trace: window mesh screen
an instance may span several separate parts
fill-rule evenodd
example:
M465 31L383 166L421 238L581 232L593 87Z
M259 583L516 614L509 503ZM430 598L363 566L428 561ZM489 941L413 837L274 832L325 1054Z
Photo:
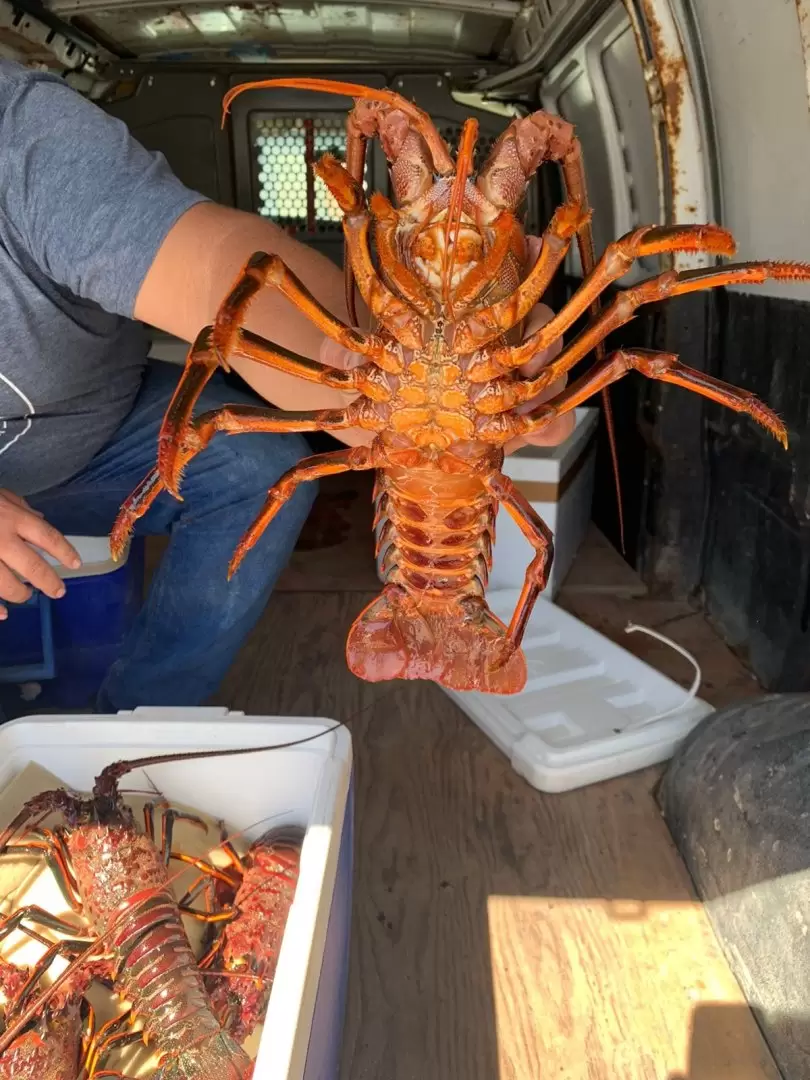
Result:
M327 152L344 161L346 152L345 115L294 117L275 114L254 114L251 120L251 137L257 181L258 201L257 212L281 225L301 229L311 228L320 233L339 232L342 218L337 202L325 186L308 168L308 158L316 160ZM364 185L368 190L369 172L367 162Z
M346 151L345 114L298 116L259 112L251 115L251 143L256 181L257 213L295 231L313 231L319 234L341 235L342 214L335 199L320 180L307 167L308 156L315 160L327 152L344 162ZM500 133L489 134L481 131L476 145L475 169L483 164ZM437 122L437 127L455 157L462 125ZM368 193L371 183L370 150L368 146L364 185ZM386 175L374 186L387 194L388 183Z

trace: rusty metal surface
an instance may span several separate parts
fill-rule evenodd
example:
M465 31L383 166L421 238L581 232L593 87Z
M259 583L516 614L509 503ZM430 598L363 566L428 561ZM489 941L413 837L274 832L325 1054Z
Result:
M711 113L696 70L697 42L688 48L675 0L625 0L644 69L652 122L656 138L661 220L682 223L717 220L717 200L714 179L716 148L708 141L706 117ZM702 253L678 254L671 262L679 269L707 265L711 260Z
M795 0L799 22L799 26L805 69L808 103L810 106L810 0Z

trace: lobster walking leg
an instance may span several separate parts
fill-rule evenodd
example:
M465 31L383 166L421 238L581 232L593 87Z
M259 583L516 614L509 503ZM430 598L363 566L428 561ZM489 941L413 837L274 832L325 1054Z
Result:
M189 352L184 371L172 397L159 433L158 472L167 490L178 499L179 461L180 445L188 429L196 402L216 369L221 366L227 370L233 354L241 354L257 362L305 379L341 389L356 389L357 372L343 372L275 346L258 335L242 330L240 324L257 293L264 287L274 286L322 332L352 351L365 355L383 369L398 370L398 362L380 340L347 327L324 308L278 256L257 252L249 259L219 310L213 325L202 329Z
M453 295L453 305L456 311L465 311L497 277L510 252L516 231L519 227L515 218L509 211L503 210L490 226L493 237L490 247L483 255L480 261L475 263L457 287Z
M552 420L577 407L599 390L617 381L633 369L649 378L681 386L737 411L746 413L767 430L787 449L787 431L782 421L752 393L739 389L685 365L674 354L638 349L634 350L618 350L606 358L605 362L589 371L554 399L540 406L537 410L516 419L526 434L541 430Z
M482 413L497 413L533 399L573 367L593 348L594 344L630 321L639 306L659 300L699 290L718 287L733 283L758 283L768 278L810 280L810 268L792 263L763 263L759 264L742 264L715 269L677 273L670 271L632 287L619 294L581 334L535 377L521 381L505 378L488 383L475 400L476 409Z
M432 318L435 314L435 305L428 295L424 286L415 275L400 259L396 247L396 232L399 220L396 210L385 196L380 193L373 193L369 205L375 225L375 242L383 270L397 291L414 309L427 318Z
M368 238L370 220L362 187L333 156L326 154L315 164L315 171L333 194L344 214L343 229L351 265L359 291L370 311L396 339L403 347L416 349L423 345L422 326L418 312L405 300L399 298L387 287L379 276L372 262Z
M283 505L288 501L299 484L305 482L348 471L358 471L382 467L384 460L383 451L374 444L369 447L361 446L314 456L304 460L283 475L269 493L264 507L239 544L228 568L228 579L233 576L247 553L257 542Z
M476 310L457 324L453 340L453 348L461 353L468 352L517 326L527 315L546 291L554 275L563 261L583 216L581 205L571 202L558 208L543 236L539 257L527 276L514 292L492 305Z
M203 414L191 423L178 455L178 469L180 473L190 461L207 446L214 434L219 432L231 435L254 432L273 433L340 430L356 426L380 430L384 423L369 405L367 399L360 398L343 409L293 413L256 406L228 406ZM136 521L145 514L160 491L166 488L156 467L141 483L123 504L111 531L110 548L113 558L117 559L124 548Z
M174 825L176 821L183 821L201 828L204 832L208 832L208 826L199 816L178 810L163 802L161 820L161 841L160 848L164 863L168 866L171 859ZM145 832L147 837L154 843L156 838L154 817L155 811L155 803L147 803L143 808Z
M383 351L382 342L347 326L329 312L312 294L280 257L259 251L251 256L220 309L214 324L213 341L214 347L225 360L233 352L238 350L242 333L241 324L251 303L262 289L273 285L292 303L323 333L348 349L373 358Z
M16 930L26 929L23 924L28 923L50 929L62 934L68 935L70 943L74 945L87 944L95 939L86 935L82 928L52 914L44 909L34 905L27 905L26 907L18 909L0 921L0 942Z
M623 276L637 258L669 251L706 251L712 254L727 254L735 249L733 238L727 231L717 227L700 225L671 228L642 228L626 235L607 247L597 266L569 301L552 319L518 346L509 346L482 353L470 366L467 373L472 382L482 382L522 366L564 334L589 307L594 296L599 295L609 285ZM503 330L490 330L484 335L472 336L466 320L459 324L457 347L479 348ZM474 313L469 319L481 320L485 310ZM597 325L603 316L601 309L598 318L590 325ZM588 348L593 348L599 342L593 341Z
M486 488L505 508L535 550L535 555L527 569L523 586L506 635L507 648L500 659L503 664L521 644L529 618L539 595L545 589L553 556L553 536L550 529L508 477L501 472L482 478Z

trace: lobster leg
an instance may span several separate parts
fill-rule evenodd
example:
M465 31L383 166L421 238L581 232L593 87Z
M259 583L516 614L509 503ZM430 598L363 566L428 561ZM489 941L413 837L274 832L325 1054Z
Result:
M130 1009L120 1016L114 1017L102 1025L90 1038L84 1054L84 1072L89 1080L97 1080L101 1077L127 1079L122 1073L110 1070L99 1070L98 1065L115 1050L143 1042L143 1034L139 1031L122 1031L121 1028L132 1023L134 1019Z
M649 350L635 349L615 351L601 364L588 371L552 401L545 403L529 414L514 417L524 434L540 430L557 417L572 410L602 389L617 381L634 369L649 378L681 386L737 411L746 413L767 430L787 449L787 431L781 420L752 393L739 389L685 365L673 354Z
M384 370L399 371L401 364L379 339L346 327L322 306L278 256L258 252L251 256L217 314L214 324L201 330L189 351L184 371L171 399L159 433L158 472L167 490L176 497L179 477L179 445L190 423L196 402L215 371L221 366L227 370L230 357L237 353L257 362L305 379L341 389L356 389L358 373L340 371L277 347L259 336L241 329L241 323L257 293L266 286L274 286L323 333L348 349L366 356Z
M453 349L462 354L474 350L518 325L527 315L546 291L555 273L565 258L570 242L581 222L583 214L581 205L571 202L559 207L542 237L542 247L537 261L525 279L512 294L492 305L473 312L456 325L453 341ZM475 361L469 369L475 371ZM555 334L550 340L554 341L559 334Z
M734 240L727 231L713 226L684 226L673 228L644 227L626 235L608 246L598 264L569 301L552 319L518 346L500 348L489 352L483 350L471 364L467 374L471 381L482 382L523 365L539 352L547 348L575 323L602 291L625 274L636 258L671 251L706 251L713 254L730 254L735 250ZM474 333L471 324L473 319L483 323L495 317L487 314L495 309L491 308L475 312L473 316L459 324L457 344L459 348L479 348L509 327L507 322L495 323L484 332ZM528 279L516 291L525 289Z
M81 903L72 874L69 867L69 858L58 838L52 834L48 834L45 839L39 840L30 839L24 842L7 845L7 851L21 853L42 852L70 907L78 914L81 910Z
M530 616L537 599L546 586L553 558L553 536L550 529L508 477L500 472L487 477L482 477L482 481L487 489L505 508L535 550L535 555L527 569L523 586L506 635L507 648L499 659L498 667L503 665L520 645Z
M434 306L423 285L416 276L401 260L397 251L395 238L398 221L397 213L387 198L379 193L374 193L370 201L370 210L375 223L375 239L380 261L391 283L408 303L427 319L434 315Z
M228 574L229 580L238 568L247 552L254 546L283 505L288 501L300 483L348 471L375 469L384 465L384 452L375 443L370 446L360 446L311 457L300 462L281 477L274 487L270 490L264 507L239 544L229 566Z
M561 167L567 198L579 204L587 215L578 229L577 234L583 277L587 280L594 268L595 256L581 146L572 126L560 117L540 110L512 122L494 146L478 177L477 185L492 206L513 209L524 192L529 178L544 161L556 161ZM602 393L603 408L614 474L620 534L623 547L623 523L621 487L612 411L608 391ZM598 291L590 297L593 316L598 317L600 306ZM604 347L600 344L596 348L597 362L604 358Z
M269 285L275 287L292 303L324 334L350 350L374 358L383 353L384 347L380 341L343 324L320 303L279 256L256 251L249 259L219 311L215 320L212 337L214 347L225 362L232 351L238 351L242 324L249 307L258 292Z
M494 380L486 385L475 400L475 409L484 414L499 413L536 397L584 358L596 343L630 321L639 306L686 293L738 283L759 283L769 278L810 280L810 266L792 263L751 263L706 270L686 271L679 274L671 271L645 281L620 293L580 335L534 378L517 381L509 378Z
M164 803L162 807L163 811L161 821L161 843L160 848L164 862L168 866L172 856L171 851L175 821L181 820L199 827L207 833L208 827L202 819L195 815L177 810ZM155 823L154 819L156 803L148 803L143 807L145 830L147 836L154 844L155 840Z
M515 232L519 227L517 221L509 211L502 211L489 227L494 234L490 247L459 284L452 297L454 310L462 310L475 301L488 285L493 282L507 257L514 240Z
M351 265L359 291L370 311L404 347L415 349L424 345L420 316L406 301L396 296L381 280L372 262L368 238L370 218L365 206L365 197L361 186L333 156L326 154L315 165L315 171L333 194L344 214L343 229ZM396 268L387 264L388 273L394 273Z
M371 402L362 398L353 402L344 409L323 410L295 413L255 406L228 406L203 414L192 422L178 450L177 471L181 473L187 464L206 447L215 433L222 432L231 435L253 432L274 433L338 430L358 426L373 430L383 429L385 422L375 411ZM117 517L110 535L110 547L113 558L117 559L123 550L136 521L145 514L165 485L157 468L151 471L124 503Z
M82 933L82 928L68 922L35 905L29 905L15 911L0 921L0 942L15 930L24 929L23 922L29 922L70 936L70 940L75 943L89 943L95 939L88 937Z

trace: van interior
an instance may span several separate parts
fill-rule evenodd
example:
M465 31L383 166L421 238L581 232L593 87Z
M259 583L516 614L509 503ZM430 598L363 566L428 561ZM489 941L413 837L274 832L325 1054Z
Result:
M623 497L623 545L604 423L599 427L591 527L556 603L687 687L692 673L681 657L651 637L624 635L627 622L654 627L689 649L703 668L702 696L721 711L709 737L672 762L562 794L540 794L436 686L413 682L382 693L345 670L344 636L357 611L379 588L374 562L370 482L354 474L323 485L291 565L219 695L222 702L253 715L337 716L350 722L356 763L356 849L350 985L343 1053L343 1080L766 1080L805 1080L810 1073L810 968L807 963L809 783L800 721L783 719L778 739L751 704L765 694L790 696L810 690L810 459L808 445L810 294L804 286L772 282L695 293L646 307L607 343L666 350L699 370L755 392L784 418L792 437L788 452L743 417L680 388L630 375L611 388ZM222 126L222 96L239 83L293 73L392 88L428 112L453 150L467 116L479 120L479 161L512 118L543 108L573 123L583 146L596 250L642 224L716 222L732 230L740 259L810 260L810 2L803 0L306 0L0 0L1 54L59 75L126 125L146 147L162 152L181 180L215 200L267 217L342 265L341 212L307 165L308 152L344 155L347 97L276 89L241 95ZM544 166L523 208L526 232L539 235L564 193L557 170ZM661 270L708 265L699 255L642 258L613 288L614 294ZM545 299L557 311L583 280L574 248ZM370 144L365 186L391 196L387 162L377 143ZM182 364L187 344L153 334L152 356Z

